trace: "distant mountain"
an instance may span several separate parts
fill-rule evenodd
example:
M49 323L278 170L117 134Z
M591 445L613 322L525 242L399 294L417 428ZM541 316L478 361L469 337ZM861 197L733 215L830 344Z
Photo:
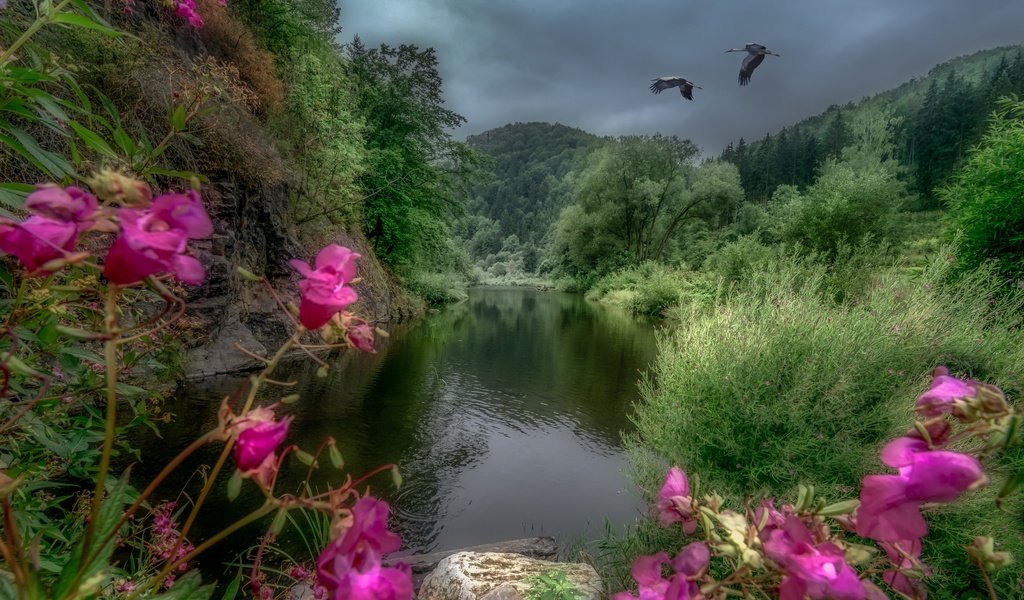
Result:
M1024 45L995 48L956 58L936 66L925 77L912 79L896 88L841 106L833 105L820 114L810 117L752 143L742 139L728 145L720 157L739 166L747 201L766 201L779 184L805 186L812 182L818 165L829 157L836 157L851 138L851 125L858 117L890 111L903 120L893 134L898 149L895 158L908 167L912 185L923 197L923 208L937 205L933 191L955 170L969 148L978 141L999 98L1011 94L1024 95Z
M587 132L559 124L533 122L510 124L469 137L467 144L494 159L494 179L476 186L469 204L469 212L498 222L501 238L514 234L523 242L538 243L568 201L568 193L563 183L564 176L579 165L579 161L603 139Z

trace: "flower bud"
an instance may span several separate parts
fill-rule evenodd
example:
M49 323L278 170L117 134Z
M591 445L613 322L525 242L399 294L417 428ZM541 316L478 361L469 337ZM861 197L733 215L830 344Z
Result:
M971 545L967 547L967 552L981 567L987 571L992 571L1012 564L1013 560L1012 555L1008 552L996 552L994 549L994 541L992 537L986 536L978 536Z
M105 201L135 208L143 208L150 205L152 198L152 191L147 183L126 176L111 170L105 169L86 181L99 198Z

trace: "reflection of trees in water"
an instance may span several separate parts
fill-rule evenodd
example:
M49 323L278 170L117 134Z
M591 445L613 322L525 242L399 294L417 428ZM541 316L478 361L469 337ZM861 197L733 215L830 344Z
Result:
M296 416L290 437L311 452L327 436L334 437L346 461L345 472L356 475L388 461L401 464L406 486L395 494L386 475L372 482L375 492L393 501L405 545L420 549L430 547L444 527L445 517L471 501L460 487L460 477L487 457L493 437L570 427L589 452L608 456L620 451L619 431L630 427L625 413L637 396L638 370L645 368L655 353L653 329L621 313L588 303L578 296L521 289L512 290L474 289L468 301L411 323L389 327L392 337L379 341L377 355L346 352L338 356L328 378L316 378L316 367L305 360L286 367L274 376L280 380L298 379L302 401L285 409ZM164 460L214 424L220 400L244 377L208 379L183 390L166 408L180 417L164 429L165 439L142 448L149 463L135 475L157 470ZM221 494L211 498L199 531L207 533L260 501L248 490L232 504ZM305 467L293 459L282 474L282 490L294 489L305 475ZM325 466L314 476L313 485L320 489L344 475ZM210 448L194 464L213 463L220 448ZM229 546L221 558L243 549ZM168 490L185 484L184 479L168 484Z
M464 344L453 344L449 350L452 357L481 380L494 383L496 392L507 390L522 398L516 412L555 418L568 416L578 422L580 435L598 435L603 442L619 447L619 431L632 427L624 417L638 396L637 383L656 353L653 328L622 312L590 303L576 295L526 290L479 289L472 292L469 302L475 319L465 325L473 328L473 332L461 332L454 337L466 339ZM496 411L510 408L498 403Z

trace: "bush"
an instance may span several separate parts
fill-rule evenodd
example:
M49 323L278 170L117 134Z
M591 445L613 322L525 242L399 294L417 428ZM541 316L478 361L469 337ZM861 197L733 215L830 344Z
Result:
M693 302L701 299L705 301L712 295L705 285L707 279L684 268L674 268L650 262L633 268L624 269L610 274L600 279L592 285L586 295L588 299L619 306L637 314L661 316L684 301Z
M993 117L989 131L981 143L971 154L964 168L951 185L940 191L940 195L949 206L953 233L962 232L957 254L965 270L973 269L987 261L994 261L998 273L1009 282L1024 282L1024 178L1020 177L1024 170L1024 101L1004 100Z
M835 305L829 295L828 267L802 262L779 261L754 272L744 286L710 311L683 307L677 330L662 337L653 376L643 384L643 398L635 415L637 431L629 441L642 487L653 490L664 473L662 458L700 475L706 489L715 489L737 500L748 494L789 494L798 483L810 480L832 498L855 489L866 471L879 469L879 445L900 432L914 396L925 387L932 367L945 363L955 372L999 384L1014 399L1024 391L1024 347L1019 344L1022 296L995 298L992 281L985 273L971 275L952 289L940 287L951 267L947 256L939 256L916 281L894 273L883 274L869 291L846 305ZM946 531L928 548L933 564L956 568L957 574L939 574L951 585L976 578L961 551L975 533L952 519L938 527ZM1024 525L1012 516L989 509L987 518L1011 551L1024 552ZM956 509L961 518L982 513L979 507Z
M437 306L464 301L468 296L465 291L466 283L459 275L452 273L415 273L405 278L404 283L407 289L415 295L421 298L429 305Z

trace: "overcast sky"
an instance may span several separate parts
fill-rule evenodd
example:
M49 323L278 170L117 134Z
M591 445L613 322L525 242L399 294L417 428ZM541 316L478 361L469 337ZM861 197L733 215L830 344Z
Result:
M835 104L842 104L895 86L912 77L924 75L934 64L992 46L1024 43L1024 0L758 0L413 0L342 0L343 42L358 34L367 45L410 43L436 48L448 106L469 120L455 135L460 138L511 122L554 121L603 135L662 132L692 139L708 154L717 154L730 139L755 139ZM736 83L743 54L723 52L750 42L762 43L782 57L766 57L747 88ZM651 78L678 74L703 86L689 103L674 88L654 97L648 89Z

